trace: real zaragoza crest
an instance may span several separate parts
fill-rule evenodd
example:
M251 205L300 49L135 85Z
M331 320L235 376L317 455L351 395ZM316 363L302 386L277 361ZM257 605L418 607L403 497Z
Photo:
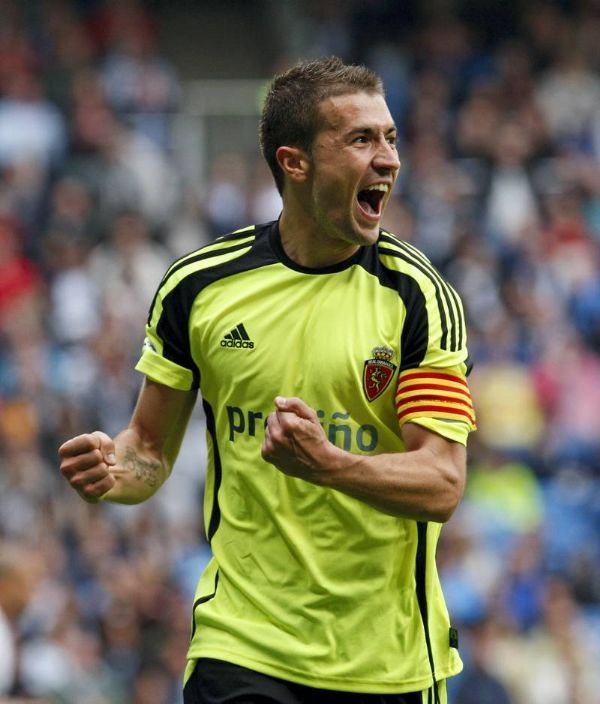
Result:
M369 401L373 401L381 395L388 386L393 376L397 366L390 361L394 354L393 350L384 346L377 346L372 349L373 358L366 360L364 364L363 377L363 389Z

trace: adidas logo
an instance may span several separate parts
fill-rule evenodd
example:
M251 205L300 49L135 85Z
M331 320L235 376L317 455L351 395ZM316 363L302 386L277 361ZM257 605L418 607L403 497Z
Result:
M225 334L220 343L222 347L235 348L246 348L253 349L255 344L251 340L243 324L239 323L230 333Z

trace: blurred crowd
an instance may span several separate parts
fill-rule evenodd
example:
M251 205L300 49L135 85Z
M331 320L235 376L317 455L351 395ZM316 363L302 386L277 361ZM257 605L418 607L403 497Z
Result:
M158 43L156 17L141 0L0 2L0 697L59 704L178 704L195 581L210 555L202 530L203 418L195 415L174 474L155 498L140 507L88 506L59 477L56 449L66 438L98 428L114 434L126 424L141 380L133 368L139 354L147 311L156 286L172 259L231 229L277 217L280 200L260 159L224 152L210 164L206 192L186 180L173 149L173 123L186 87ZM592 704L600 701L600 51L600 3L530 2L510 16L488 18L449 11L450 2L428 17L381 0L298 4L295 17L305 56L337 53L347 60L366 62L383 76L391 109L399 127L402 174L384 222L387 228L421 248L462 294L469 325L473 393L480 427L470 442L469 479L464 501L443 532L438 559L451 615L459 630L465 671L450 684L451 704ZM282 55L278 68L299 57ZM485 30L500 19L496 34Z

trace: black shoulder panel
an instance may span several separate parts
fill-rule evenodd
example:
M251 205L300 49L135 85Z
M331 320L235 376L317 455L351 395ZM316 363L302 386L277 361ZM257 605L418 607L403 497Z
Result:
M376 246L365 248L365 255L361 258L360 265L370 273L377 277L381 285L396 291L402 300L406 309L406 317L401 336L401 362L400 371L418 367L424 359L427 351L429 335L427 307L424 295L415 279L407 274L390 269L384 266L378 255L378 250Z
M442 349L450 351L457 351L461 349L464 343L465 335L465 327L460 305L457 294L427 258L416 248L386 233L381 233L380 241L395 245L396 251L385 249L380 250L382 254L395 257L413 266L431 281L435 295L439 314L442 333L440 344Z
M163 353L164 357L186 368L191 369L194 375L194 389L199 386L199 372L192 358L188 331L189 315L194 302L199 293L211 283L238 274L272 264L277 261L269 245L268 236L268 228L255 232L256 237L249 251L224 263L211 267L203 268L188 275L163 298L163 310L157 326L157 333L163 342ZM198 255L186 259L183 265L187 266L192 263L247 248L249 244L245 243L207 252L199 251ZM165 281L172 275L175 268L171 268Z

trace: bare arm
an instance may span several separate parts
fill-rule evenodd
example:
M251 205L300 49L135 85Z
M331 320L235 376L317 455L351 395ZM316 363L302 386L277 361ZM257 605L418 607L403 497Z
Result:
M264 459L272 463L286 474L341 491L387 513L423 521L445 522L449 518L460 500L464 487L466 471L466 452L463 445L450 441L415 424L407 424L401 429L407 452L366 456L353 454L340 449L329 442L314 411L299 399L276 399L276 411L268 417L262 453Z
M187 392L175 390L146 378L143 384L129 426L112 439L107 435L99 431L78 436L64 443L58 450L61 461L61 472L65 478L84 500L94 503L101 499L126 504L140 503L153 495L169 476L178 453L196 398L196 392Z

